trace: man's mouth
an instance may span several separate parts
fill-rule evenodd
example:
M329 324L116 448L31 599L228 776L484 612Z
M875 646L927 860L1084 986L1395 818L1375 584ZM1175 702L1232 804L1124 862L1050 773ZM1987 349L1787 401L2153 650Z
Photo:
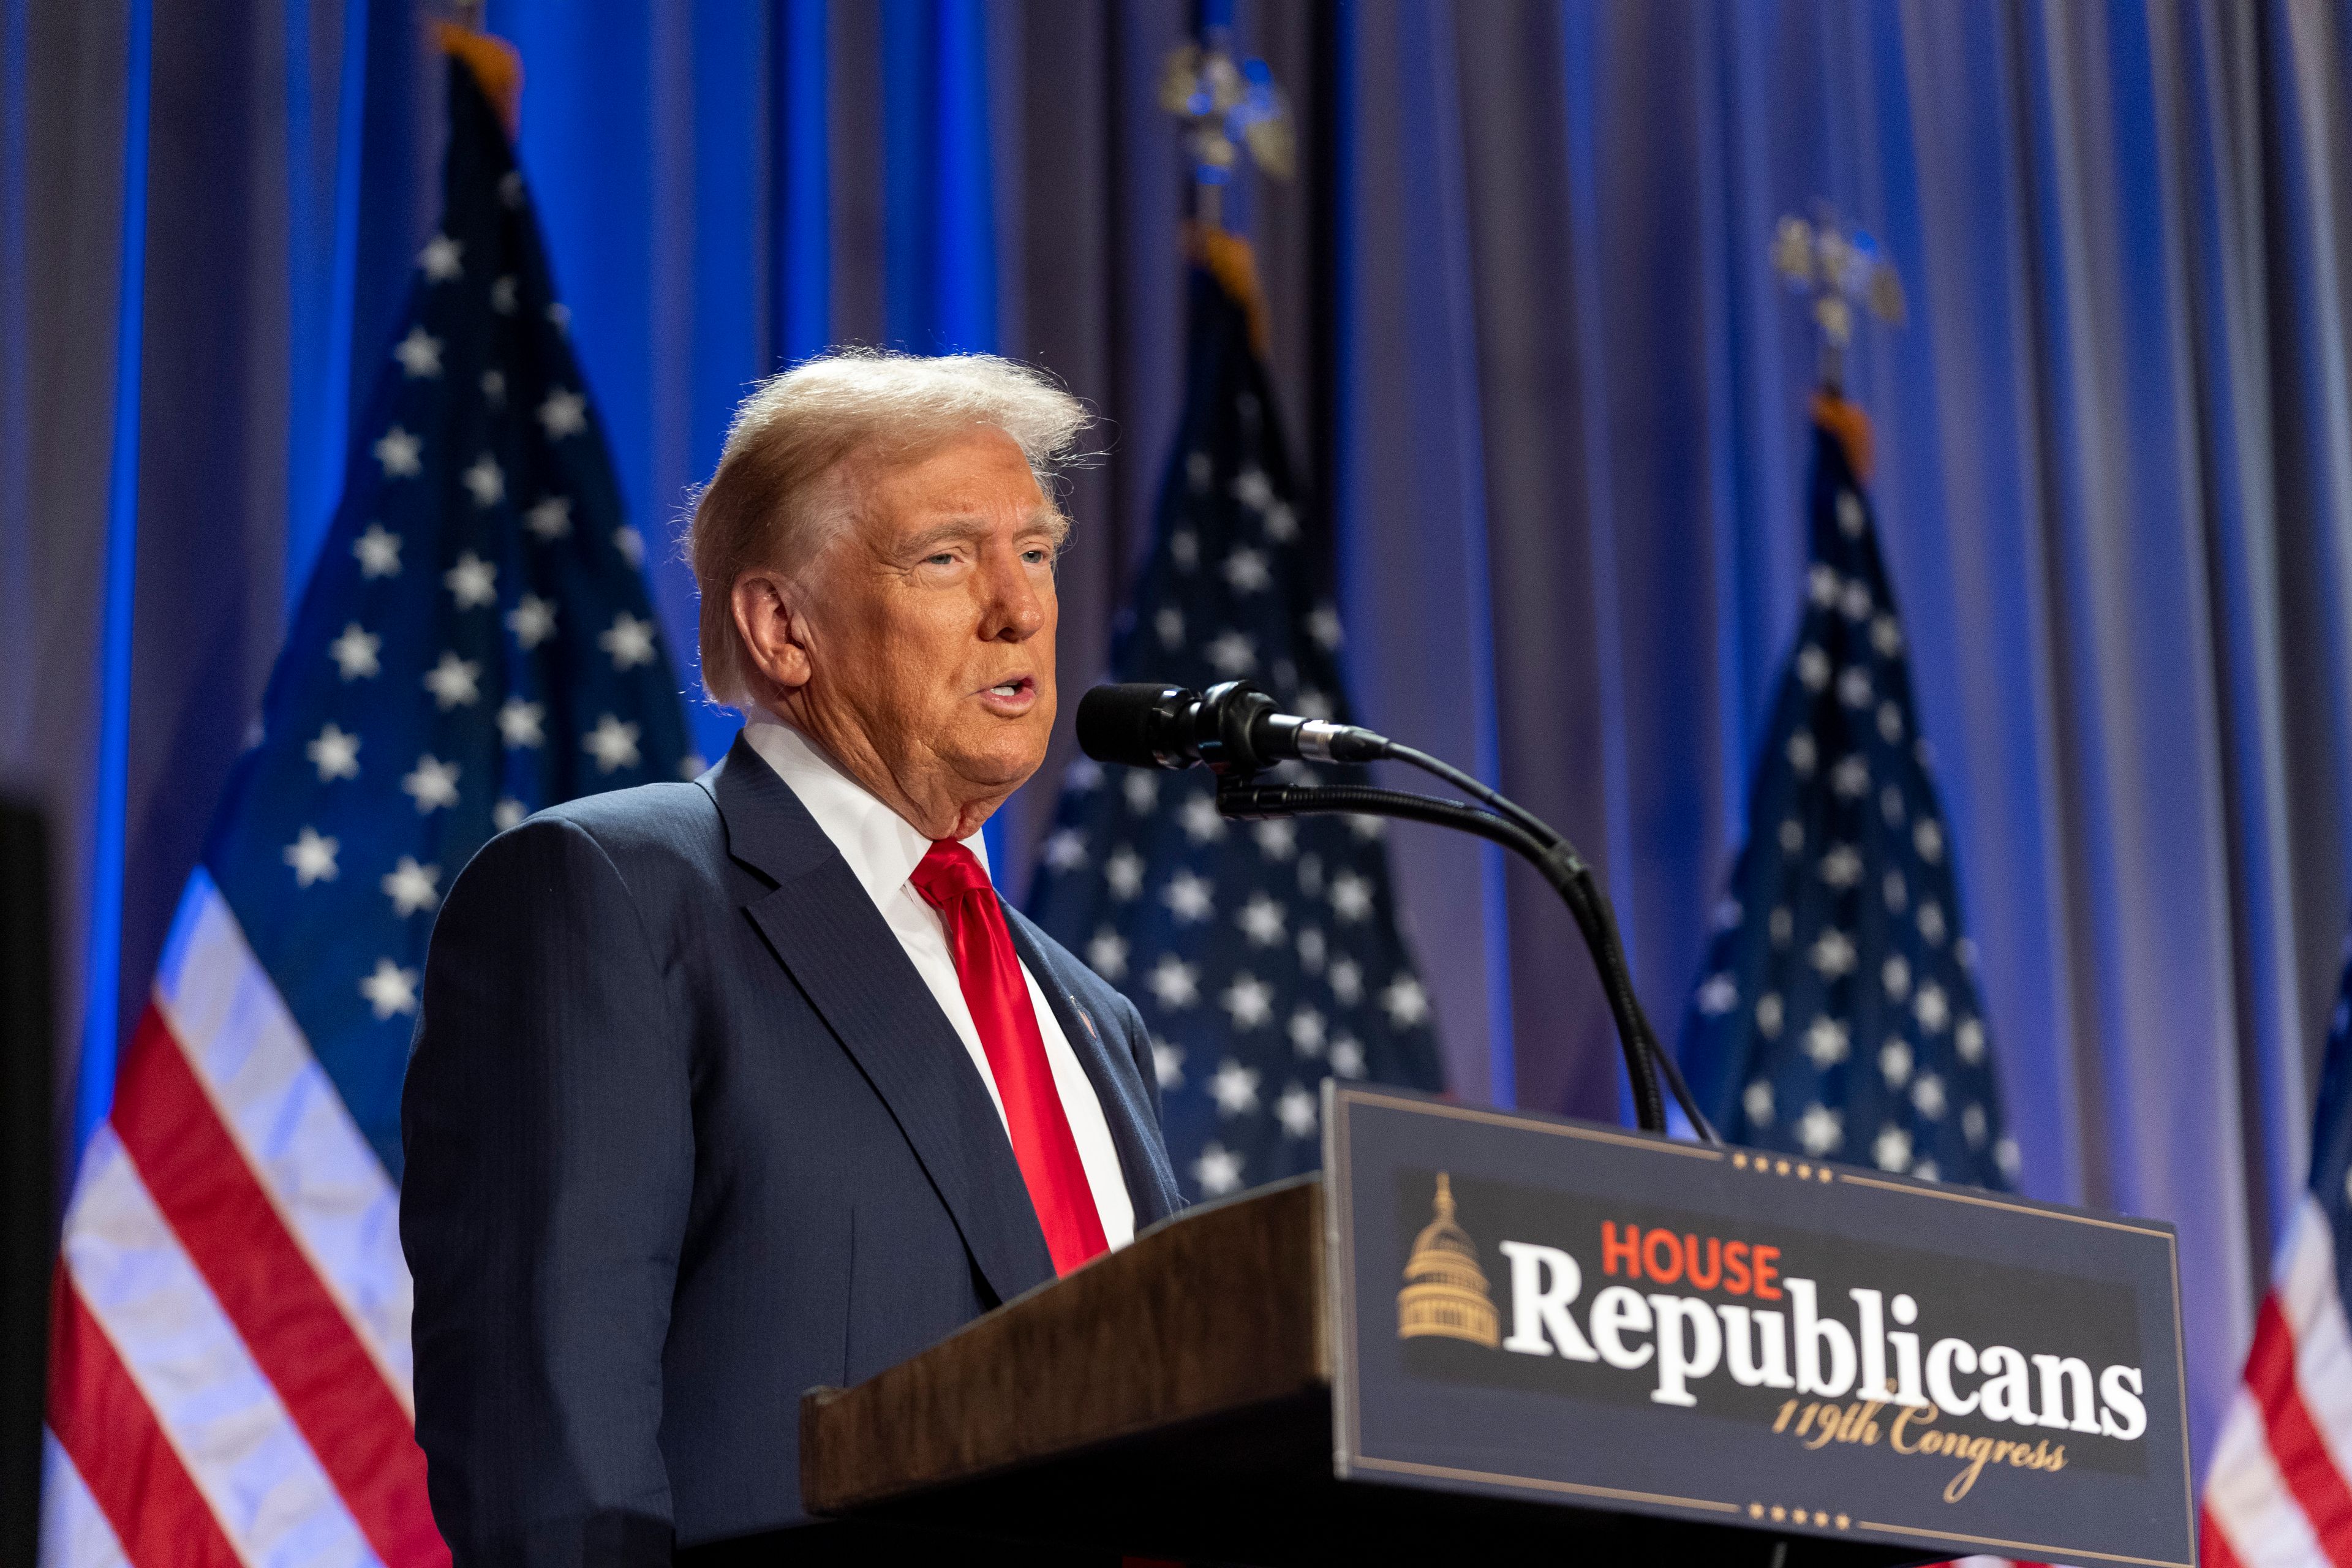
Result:
M1025 711L1036 700L1037 689L1034 679L1025 675L1018 675L984 689L979 693L986 706L996 711L1011 714Z

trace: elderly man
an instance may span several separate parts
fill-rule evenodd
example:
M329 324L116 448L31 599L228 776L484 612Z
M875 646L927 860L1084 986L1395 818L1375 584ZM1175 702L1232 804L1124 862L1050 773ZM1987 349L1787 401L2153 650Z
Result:
M481 850L438 913L404 1107L403 1240L414 1276L416 1414L436 1517L459 1563L667 1563L674 1550L799 1523L799 1395L880 1372L992 1307L1126 1241L1181 1203L1161 1140L1148 1037L1134 1007L997 898L978 837L982 823L1042 763L1055 710L1055 554L1067 528L1048 489L1085 419L1080 405L1029 369L992 358L836 354L765 384L742 406L691 524L706 687L749 721L727 757L698 781L605 794L541 813Z

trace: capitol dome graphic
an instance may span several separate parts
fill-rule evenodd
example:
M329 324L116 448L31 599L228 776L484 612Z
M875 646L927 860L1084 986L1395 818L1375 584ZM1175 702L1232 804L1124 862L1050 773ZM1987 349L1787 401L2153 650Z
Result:
M1457 1339L1492 1349L1499 1343L1499 1321L1475 1243L1455 1221L1455 1206L1447 1173L1437 1173L1433 1220L1419 1233L1402 1273L1405 1283L1399 1295L1399 1339L1434 1337Z

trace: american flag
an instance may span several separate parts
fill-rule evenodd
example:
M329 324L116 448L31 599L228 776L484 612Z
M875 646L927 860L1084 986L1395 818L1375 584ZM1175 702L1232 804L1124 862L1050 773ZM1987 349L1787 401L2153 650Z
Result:
M1428 1001L1397 928L1385 844L1376 819L1318 816L1244 824L1219 816L1209 773L1104 769L1083 760L1071 768L1030 901L1038 922L1134 998L1152 1035L1171 1160L1192 1194L1213 1196L1313 1168L1319 1159L1318 1083L1330 1074L1434 1089L1441 1080ZM1247 677L1293 713L1347 720L1339 670L1340 625L1306 549L1268 375L1251 341L1248 309L1205 267L1192 274L1185 409L1161 491L1153 546L1114 639L1112 680L1163 680L1194 689ZM1246 280L1249 253L1229 236L1205 238L1228 279ZM1292 763L1279 776L1309 783L1313 772Z
M2274 1266L2272 1288L2261 1305L2242 1387L2230 1411L2209 1469L2200 1532L2200 1560L2210 1568L2318 1568L2352 1560L2352 1329L2347 1329L2352 1256L2352 950L2331 1024L2314 1127L2310 1178Z
M443 888L491 833L566 796L692 773L677 677L656 629L611 467L552 294L536 218L499 118L467 68L453 66L443 226L424 248L401 334L352 445L345 494L265 697L258 738L238 764L184 898L103 1123L82 1153L56 1273L42 1560L55 1565L446 1564L411 1427L410 1280L398 1243L398 1102L428 934Z
M1841 438L1816 427L1809 502L1811 542L1807 603L1751 785L1748 832L1683 1028L1682 1054L1702 1103L1732 1142L1869 1164L1921 1177L2006 1188L2016 1174L2017 1151L2004 1136L1969 942L1961 933L1948 837L1918 732L1900 622L1878 544L1872 505ZM1859 422L1849 405L1823 407L1830 419Z

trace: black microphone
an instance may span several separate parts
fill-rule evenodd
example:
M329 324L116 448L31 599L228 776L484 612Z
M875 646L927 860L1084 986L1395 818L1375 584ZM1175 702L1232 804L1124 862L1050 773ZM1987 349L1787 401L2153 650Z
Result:
M1278 712L1273 699L1244 680L1213 685L1205 694L1154 681L1097 686L1082 697L1076 719L1076 738L1084 752L1097 762L1178 771L1202 763L1220 774L1250 774L1292 759L1323 763L1366 763L1388 754L1391 742L1370 730Z

